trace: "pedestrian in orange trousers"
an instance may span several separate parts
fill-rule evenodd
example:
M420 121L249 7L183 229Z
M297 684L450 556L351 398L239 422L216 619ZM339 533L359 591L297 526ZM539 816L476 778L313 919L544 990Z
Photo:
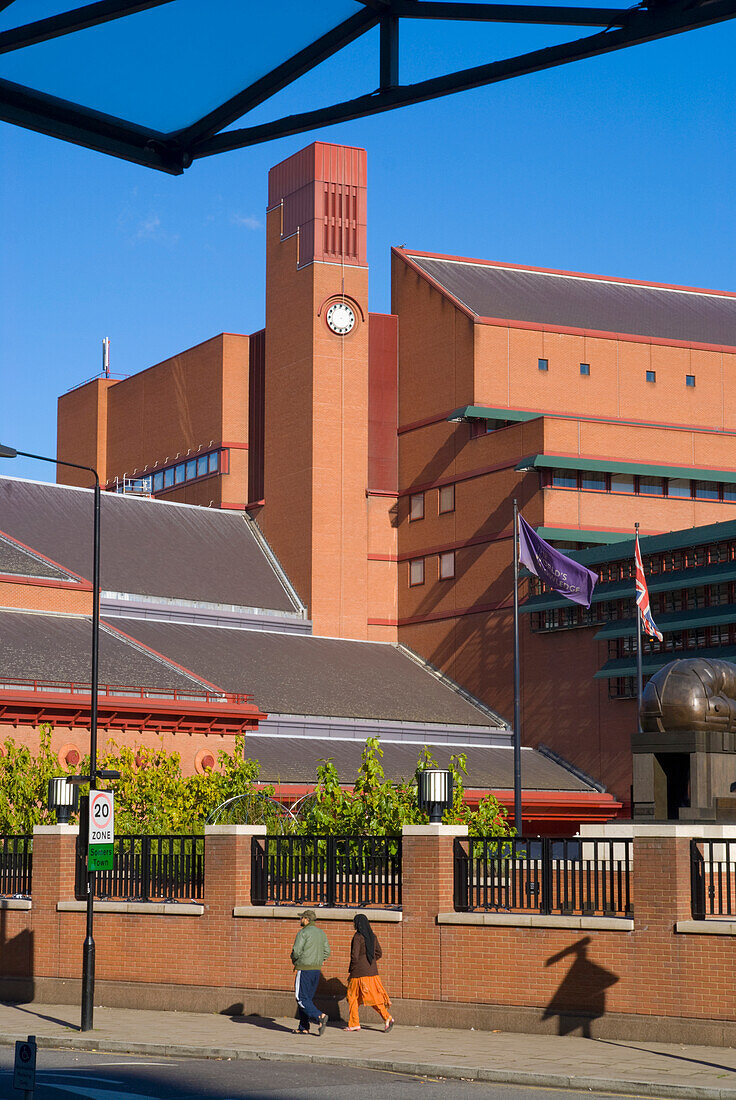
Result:
M388 1032L393 1027L394 1021L388 1010L391 1004L389 997L378 974L377 962L382 956L382 949L365 914L359 913L354 917L354 926L356 930L351 943L351 957L348 980L347 999L349 1010L348 1031L360 1031L359 1006L363 1004L373 1006L384 1021L383 1031Z

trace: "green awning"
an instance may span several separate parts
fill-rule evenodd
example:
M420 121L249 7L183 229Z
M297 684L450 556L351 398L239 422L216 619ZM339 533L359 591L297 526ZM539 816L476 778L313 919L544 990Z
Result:
M473 419L506 420L523 422L538 418L543 415L542 413L516 410L505 408L496 408L473 405L469 405L454 410L447 418L448 422Z
M690 467L664 466L620 461L614 458L602 460L544 454L539 454L523 458L515 469L544 468L554 468L609 473L627 473L632 475L700 480L731 483L736 483L736 470L719 470Z
M728 562L708 567L680 570L648 576L647 580L649 592L662 592L686 589L728 581L736 580L736 562ZM634 599L634 580L633 578L595 586L591 603L595 603L626 598ZM529 598L520 608L521 613L528 613L553 609L568 606L570 601L558 594L551 592Z
M652 654L643 654L642 670L645 675L651 675L675 659L698 657L731 660L736 659L736 646L718 647ZM633 654L628 657L610 660L594 675L594 679L608 679L636 675L636 656Z
M548 540L567 541L608 544L629 539L631 535L627 533L593 530L557 528L542 526L534 529L541 538Z
M736 605L729 604L718 607L688 610L683 612L671 612L656 616L656 625L662 633L726 624L736 621ZM607 622L595 635L595 639L610 639L622 637L635 637L637 619L633 618Z

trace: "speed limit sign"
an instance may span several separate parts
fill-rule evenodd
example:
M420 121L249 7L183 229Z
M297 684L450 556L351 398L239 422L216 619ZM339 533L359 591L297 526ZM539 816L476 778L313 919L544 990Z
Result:
M113 792L107 791L91 790L89 798L89 845L103 844L108 845L114 842L114 799Z

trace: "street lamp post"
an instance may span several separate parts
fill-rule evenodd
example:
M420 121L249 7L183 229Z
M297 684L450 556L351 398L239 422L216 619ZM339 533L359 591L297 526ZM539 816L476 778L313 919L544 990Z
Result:
M100 518L101 504L99 476L94 468L87 466L22 451L0 444L0 458L12 459L20 456L86 471L92 474L94 479L93 594L90 723L90 770L89 774L90 790L95 788L98 774L97 763L98 687L99 648L100 574ZM92 1030L95 972L95 949L93 930L95 871L88 871L88 882L86 924L86 936L83 947L81 1031Z

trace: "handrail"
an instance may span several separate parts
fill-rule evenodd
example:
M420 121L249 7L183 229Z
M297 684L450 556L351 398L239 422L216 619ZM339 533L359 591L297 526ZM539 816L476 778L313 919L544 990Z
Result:
M252 700L252 695L245 693L230 693L202 688L201 690L176 688L162 689L132 685L99 684L99 697L107 696L117 698L139 698L151 700L217 703L244 704ZM90 695L91 687L89 682L60 681L3 677L0 681L0 692L24 690L36 693L48 693L72 695Z

